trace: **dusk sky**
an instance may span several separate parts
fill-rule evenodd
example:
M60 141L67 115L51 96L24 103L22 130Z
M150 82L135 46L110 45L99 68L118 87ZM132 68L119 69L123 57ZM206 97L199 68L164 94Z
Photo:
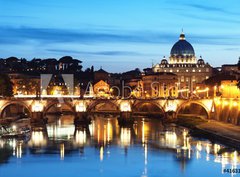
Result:
M163 56L169 57L171 48L178 39L183 27L186 38L193 46L197 57L202 56L204 60L208 62L213 66L220 66L225 63L237 63L240 52L240 0L196 0L192 1L188 0L123 0L119 1L101 0L41 0L37 1L29 0L0 0L0 58L15 56L20 58L24 57L28 59L37 58L46 58L51 57L58 58L62 56L69 55L74 57L83 61L84 68L94 65L96 70L101 67L110 72L120 72L138 68L143 69L159 62Z

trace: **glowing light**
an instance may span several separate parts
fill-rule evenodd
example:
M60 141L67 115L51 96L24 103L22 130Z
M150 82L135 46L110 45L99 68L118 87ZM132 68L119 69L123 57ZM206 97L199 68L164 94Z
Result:
M183 149L188 149L189 147L189 139L187 138L188 130L187 132L184 128L183 133L183 138L184 144L182 148Z
M239 105L238 104L235 100L233 103L234 108L235 107Z
M22 156L22 142L20 142L17 146L17 150L16 154L17 158L21 158Z
M102 145L100 148L100 161L102 161L104 156L104 149Z
M177 140L177 136L175 132L172 132L168 131L166 132L165 133L166 145L170 147L174 147L172 148L176 147Z
M42 90L42 95L47 95L47 90L45 89Z
M32 112L42 112L44 108L43 104L41 102L37 101L35 101L32 106Z
M238 152L236 151L234 151L232 155L232 160L235 165L238 163Z
M123 145L126 146L130 145L131 139L131 133L130 129L126 128L121 128L120 140Z
M112 123L111 125L110 120L108 120L107 125L107 140L108 142L112 140L112 139L113 129L112 131L113 127L112 129Z
M171 111L176 111L177 107L177 105L175 104L169 104L171 105L167 105L166 108L166 112Z
M45 139L42 131L33 131L32 134L30 144L34 145L35 146L39 146L46 145L46 139Z
M217 144L214 144L214 154L217 154L221 148L221 146Z
M197 147L197 151L202 151L202 147L201 142L197 142L196 149Z
M208 155L210 152L210 147L208 143L206 146L206 151Z
M121 102L120 107L121 112L130 112L131 110L131 106L129 102Z
M65 155L65 148L63 143L61 144L60 145L60 154L61 160L63 160Z
M230 103L228 101L224 101L223 104L225 106L226 106Z
M86 112L87 108L86 109L86 104L82 101L80 102L77 104L76 103L75 109L76 107L76 112Z
M142 142L144 145L145 141L145 133L144 126L144 122L143 120L142 127Z
M75 139L77 144L78 144L82 145L86 143L86 131L85 130L83 131L77 130L76 133Z
M16 125L13 125L12 127L13 131L16 131L17 128Z
M218 98L214 98L214 101L216 105L220 105L221 103L220 99Z
M79 96L77 95L73 95L69 94L71 95L41 95L41 98L79 98ZM36 95L14 95L15 98L36 98Z

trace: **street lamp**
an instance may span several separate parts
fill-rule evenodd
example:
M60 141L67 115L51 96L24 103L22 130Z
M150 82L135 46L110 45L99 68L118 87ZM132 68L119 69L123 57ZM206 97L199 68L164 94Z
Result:
M213 97L216 97L216 93L217 87L215 84L214 89L214 93Z
M206 90L207 98L209 97L209 88L207 86Z

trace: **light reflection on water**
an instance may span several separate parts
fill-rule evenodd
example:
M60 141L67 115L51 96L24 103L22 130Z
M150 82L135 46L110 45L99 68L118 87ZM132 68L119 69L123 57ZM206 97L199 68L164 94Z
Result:
M67 116L54 120L44 128L33 130L31 137L28 141L10 140L6 140L0 139L0 176L31 176L35 174L34 176L84 176L156 176L201 176L205 175L212 176L233 176L237 174L224 174L222 171L227 168L240 168L239 163L240 159L239 152L233 149L227 148L219 144L211 142L207 140L199 140L188 135L188 130L171 125L163 125L160 120L153 119L141 118L137 119L132 127L120 127L116 118L104 118L99 115L94 115L92 122L89 126L84 126L76 128L73 124L73 119ZM15 170L9 170L15 167L18 168Z

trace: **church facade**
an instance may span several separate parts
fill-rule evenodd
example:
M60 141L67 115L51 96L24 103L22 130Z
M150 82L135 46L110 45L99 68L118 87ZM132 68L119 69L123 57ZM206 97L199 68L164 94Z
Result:
M179 40L174 44L171 50L169 60L168 60L164 57L161 61L161 62L153 66L152 69L153 73L160 73L164 72L168 73L169 72L177 75L177 84L179 84L178 88L183 88L189 90L189 92L193 91L197 88L201 86L202 82L212 76L212 67L202 59L202 57L201 56L198 60L195 54L194 48L192 46L185 38L185 34L181 32Z

